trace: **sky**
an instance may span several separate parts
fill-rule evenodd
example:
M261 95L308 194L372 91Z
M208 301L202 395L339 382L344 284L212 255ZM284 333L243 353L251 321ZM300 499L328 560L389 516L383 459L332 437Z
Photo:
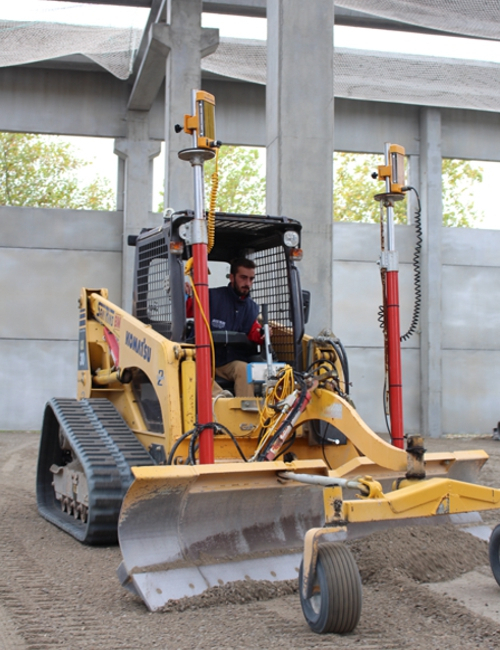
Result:
M435 36L340 26L336 26L334 32L334 46L359 49L472 59L500 63L500 42L444 36ZM9 0L0 0L0 19L17 20L44 20L69 23L143 27L147 19L148 10L130 7L93 6L89 13L89 6L76 3L45 0L24 0L16 2ZM89 176L96 173L108 177L115 186L117 165L113 150L113 141L93 138L70 138L82 157L91 161L86 172ZM221 36L267 40L267 19L207 14L202 14L203 27L218 27ZM475 194L475 202L479 211L484 211L485 219L482 227L500 228L500 212L497 208L497 188L500 175L500 163L482 162L484 180L480 189ZM163 180L164 159L162 154L154 162L155 169L154 188L154 209L159 199L159 193Z

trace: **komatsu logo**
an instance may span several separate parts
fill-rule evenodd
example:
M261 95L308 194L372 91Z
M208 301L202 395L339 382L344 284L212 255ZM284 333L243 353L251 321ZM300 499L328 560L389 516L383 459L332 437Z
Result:
M146 339L140 340L134 335L129 332L126 332L125 337L125 345L131 349L135 352L141 357L149 363L151 359L151 347L146 344Z
M97 309L97 317L100 322L105 323L109 327L113 327L114 324L115 314L114 310L103 304L99 302Z

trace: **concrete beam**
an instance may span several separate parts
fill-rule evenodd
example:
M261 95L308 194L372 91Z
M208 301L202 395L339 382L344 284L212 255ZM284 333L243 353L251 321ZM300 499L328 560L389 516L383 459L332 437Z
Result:
M166 16L167 10L170 0L152 0L150 12L144 30L134 63L134 75L136 75L140 67L146 52L148 48L149 42L150 27L155 23L160 22L166 22Z
M171 26L164 23L153 23L149 30L148 45L131 92L128 104L128 110L138 110L149 111L155 100L165 77L165 63L172 46ZM217 48L219 42L218 29L204 28L199 36L199 51L202 58L214 52Z
M155 100L165 77L165 62L170 49L168 33L169 29L167 25L155 23L149 27L148 42L147 48L141 63L130 95L127 107L130 110L136 110L149 111Z
M130 84L100 70L95 72L22 66L18 67L0 68L0 131L24 132L99 137L126 137L126 108L130 91ZM419 107L413 106L336 98L335 103L335 149L341 151L364 152L380 152L384 141L391 141L403 145L408 155L419 154ZM266 87L235 80L205 79L201 79L202 87L216 95L218 134L223 142L253 146L266 146L265 107ZM476 160L498 161L500 157L500 113L460 109L442 108L442 157ZM164 97L161 87L149 113L149 138L163 140L165 115ZM183 115L176 115L173 119L179 122Z
M209 13L214 13L254 17L266 17L267 9L267 0L203 0L203 11Z

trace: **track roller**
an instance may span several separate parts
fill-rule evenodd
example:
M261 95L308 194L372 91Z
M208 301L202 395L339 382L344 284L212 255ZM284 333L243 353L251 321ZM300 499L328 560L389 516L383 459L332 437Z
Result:
M360 574L353 556L350 551L345 545L338 543L326 543L319 546L317 563L312 596L306 599L302 593L302 565L299 576L299 589L302 609L310 629L317 633L334 633L341 634L353 631L358 623L361 614L362 602L362 588Z

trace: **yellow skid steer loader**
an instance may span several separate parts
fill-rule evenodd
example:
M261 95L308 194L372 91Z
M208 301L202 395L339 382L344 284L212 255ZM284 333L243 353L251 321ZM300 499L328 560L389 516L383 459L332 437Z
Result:
M301 224L289 218L216 213L210 227L216 236L208 249L204 210L197 208L167 216L161 227L145 230L128 242L136 247L133 315L109 301L106 288L81 290L76 399L50 399L44 413L37 474L37 499L40 514L85 544L108 544L119 541L124 560L117 571L123 585L142 598L150 610L159 609L170 600L201 593L208 588L239 580L280 580L299 577L302 608L309 625L316 632L347 632L355 628L361 612L361 586L358 569L343 541L388 526L420 522L463 521L469 513L500 507L500 491L475 485L479 471L488 458L484 451L426 454L420 436L406 437L406 451L386 443L361 420L351 400L348 361L342 343L327 329L315 338L304 334L310 296L301 289L297 263L301 258ZM251 298L265 309L266 346L259 350L242 333L220 330L209 335L208 284L220 284L232 260L243 256L254 261L257 269ZM248 369L255 397L235 397L224 391L212 399L212 346L239 346L256 356ZM185 122L196 138L193 148L180 153L199 174L214 142L211 129L201 143L202 117ZM194 288L197 298L194 321L186 315L186 275L194 258ZM492 569L500 576L498 541L492 551ZM192 113L199 116L198 105L211 99L198 92Z

